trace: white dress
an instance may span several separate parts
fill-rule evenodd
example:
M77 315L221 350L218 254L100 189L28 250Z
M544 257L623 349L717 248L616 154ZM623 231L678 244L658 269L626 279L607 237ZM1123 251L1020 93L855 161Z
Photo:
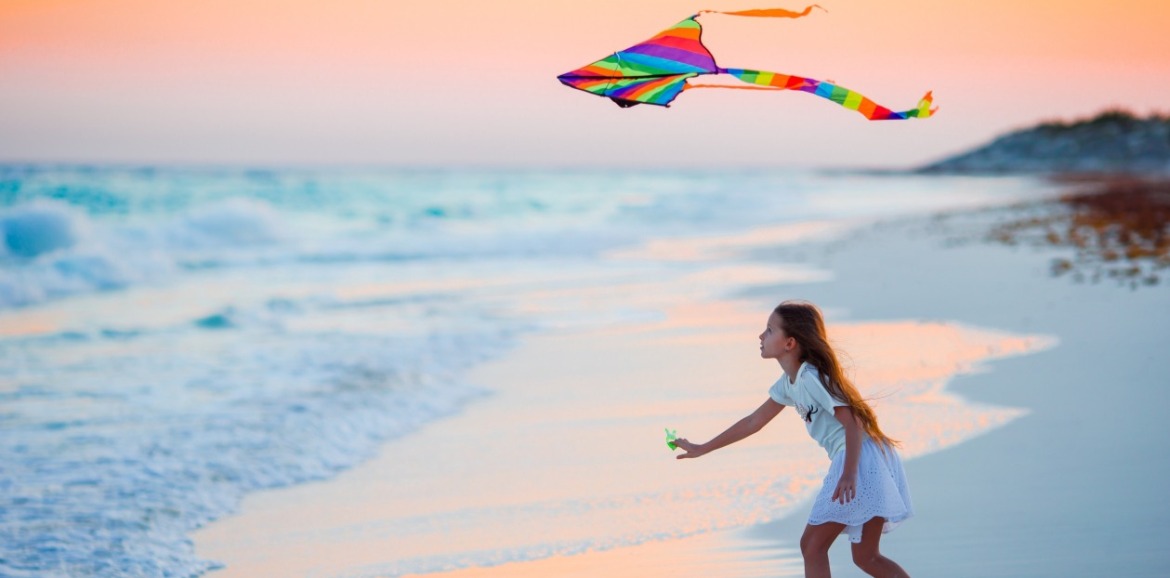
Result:
M831 499L844 468L845 456L844 429L833 413L833 408L848 405L830 396L825 388L815 367L805 362L799 369L794 383L785 375L773 385L769 393L773 400L780 404L793 407L806 424L809 434L826 450L832 462L813 504L808 523L814 525L832 522L843 524L851 542L861 542L862 525L875 517L885 518L883 533L889 532L913 515L913 508L901 459L893 447L884 448L864 434L857 474L856 497L844 505Z

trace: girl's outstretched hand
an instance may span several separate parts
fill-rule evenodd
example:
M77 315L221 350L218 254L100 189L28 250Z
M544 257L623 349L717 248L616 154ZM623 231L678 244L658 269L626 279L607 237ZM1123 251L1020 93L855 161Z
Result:
M690 442L684 438L677 438L673 443L679 448L686 452L675 457L678 459L696 458L702 456L705 452L702 451L700 446Z
M853 500L856 496L856 478L853 476L848 476L842 475L837 485L831 498L832 501L839 502L843 505Z

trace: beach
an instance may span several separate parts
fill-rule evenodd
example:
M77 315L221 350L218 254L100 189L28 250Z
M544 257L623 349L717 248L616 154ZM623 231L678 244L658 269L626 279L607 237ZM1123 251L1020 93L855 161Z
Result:
M7 371L9 495L7 574L49 576L139 573L197 576L631 576L800 576L799 535L828 461L789 410L756 436L698 460L678 461L664 443L664 428L695 441L709 439L763 402L780 369L759 357L758 336L772 307L783 299L809 299L823 308L833 341L888 434L901 441L916 515L883 540L882 550L916 576L1164 576L1170 565L1154 533L1168 509L1154 491L1170 463L1156 413L1169 394L1158 387L1170 363L1161 356L1168 296L1158 261L1134 260L1141 274L1110 274L1112 265L1033 226L1071 222L1085 204L1054 200L1068 186L1039 180L791 173L629 174L619 178L540 173L384 174L179 174L149 176L206 191L253 189L252 200L218 199L131 219L94 210L84 216L41 200L3 215L6 223L57 222L59 247L41 258L56 265L11 276L5 298L26 300L0 317ZM123 285L93 289L95 244L118 259ZM860 576L842 538L831 552L836 576ZM166 250L139 255L128 241L155 233L167 233ZM133 207L139 175L117 173L107 178ZM74 176L51 171L26 177L26 191ZM208 231L235 244L211 243Z
M810 496L826 463L790 415L783 414L759 436L695 462L676 462L660 440L664 425L692 439L708 439L759 405L779 369L756 358L756 336L772 304L786 298L809 298L827 310L831 334L853 361L856 375L892 436L902 440L917 515L883 541L883 551L917 576L1165 576L1170 563L1154 532L1169 507L1153 493L1170 464L1157 413L1169 396L1159 385L1170 366L1157 347L1169 337L1167 294L1162 286L1133 287L1111 280L1080 283L1051 274L1051 260L1068 256L1058 248L1004 245L988 238L987 231L1035 208L1015 207L896 219L855 228L832 238L778 242L779 233L704 245L736 248L737 260L820 271L800 280L748 284L732 295L708 295L666 310L664 321L620 323L528 339L519 349L474 371L472 378L495 392L490 399L430 428L388 444L374 460L328 482L255 495L244 502L242 514L215 523L194 537L200 554L226 563L214 576L731 576L736 577L802 575L797 544ZM832 551L835 575L860 577L841 538ZM403 472L418 472L425 488L404 483ZM621 299L602 291L594 299Z
M843 371L900 449L914 513L882 540L881 551L918 578L1170 578L1170 554L1159 533L1170 510L1162 489L1170 472L1170 438L1163 431L1170 365L1170 81L1170 2L952 3L913 1L832 5L645 2L95 2L2 2L0 10L0 578L748 578L804 575L800 539L832 460L813 439L833 405L798 400L753 436L688 460L670 441L708 442L763 407L783 373L761 335L778 303L796 299L818 305ZM860 578L847 538L831 548L833 576Z

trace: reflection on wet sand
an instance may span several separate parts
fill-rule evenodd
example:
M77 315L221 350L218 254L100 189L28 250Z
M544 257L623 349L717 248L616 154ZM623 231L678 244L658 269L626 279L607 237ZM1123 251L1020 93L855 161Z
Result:
M1067 275L1076 281L1099 281L1104 278L1112 278L1135 287L1158 284L1165 270L1170 266L1170 180L1150 180L1130 177L1063 180L1077 187L1075 191L1060 197L1058 210L1043 216L1014 221L995 227L990 234L991 238L1007 244L1021 243L1074 248L1076 254L1071 258L1058 258L1053 261L1052 272L1055 276Z
M450 420L387 444L378 458L323 485L296 486L254 495L243 505L246 515L222 520L194 534L200 556L225 562L215 578L302 575L365 577L440 574L469 578L540 576L734 576L741 578L799 574L799 554L771 545L744 555L741 543L717 531L747 528L794 514L819 486L827 460L796 418L786 414L761 434L709 459L677 462L662 441L663 427L677 428L681 435L710 438L760 403L780 370L774 362L760 361L757 338L771 305L720 296L728 286L786 284L828 280L830 274L809 267L730 261L725 256L789 234L780 230L650 247L657 260L641 261L638 255L617 255L576 280L544 272L478 288L477 297L489 302L506 292L522 312L552 324L554 331L526 340L519 352L478 368L469 380L490 385L493 394ZM956 444L1025 415L1026 409L972 403L946 391L954 376L978 370L987 359L1031 353L1053 344L1049 338L984 330L952 323L907 321L831 323L829 336L851 357L857 383L881 415L884 430L903 441L907 459ZM394 297L398 287L374 285L344 295L343 301ZM829 308L830 322L842 315Z
M532 340L524 353L480 369L480 378L506 387L461 417L386 447L382 458L321 488L295 487L267 494L272 506L252 506L250 527L237 518L222 520L196 536L203 554L229 563L217 577L288 575L296 568L314 567L320 575L375 576L434 573L463 578L600 575L622 567L621 576L668 575L683 578L718 575L755 576L799 575L799 554L770 545L748 555L723 531L744 528L793 514L819 485L827 460L798 420L785 413L763 433L707 460L678 463L661 442L662 425L695 437L710 437L761 402L779 370L774 362L760 360L755 350L763 314L754 303L718 300L669 307L658 322L632 322L626 330L607 328ZM860 389L879 411L884 429L903 441L907 459L950 446L1021 417L1027 410L973 403L949 392L946 385L957 375L978 371L990 359L1031 353L1054 344L1049 338L979 329L950 322L897 321L830 323L830 337L847 356Z

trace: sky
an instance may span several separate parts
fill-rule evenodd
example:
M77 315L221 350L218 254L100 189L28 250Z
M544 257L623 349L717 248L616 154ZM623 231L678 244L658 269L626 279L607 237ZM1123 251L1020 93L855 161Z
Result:
M0 162L261 165L501 166L505 167L778 166L902 168L915 166L985 143L999 134L1046 120L1084 118L1118 105L1140 114L1170 111L1170 2L1163 0L1084 1L1080 0L824 0L824 10L798 20L703 15L704 41L721 66L759 69L835 81L895 110L910 109L927 90L933 90L939 114L926 120L873 122L822 99L796 92L695 91L682 94L670 108L643 106L627 109L561 85L554 77L646 39L701 9L802 8L805 4L772 0L114 0L0 0Z

